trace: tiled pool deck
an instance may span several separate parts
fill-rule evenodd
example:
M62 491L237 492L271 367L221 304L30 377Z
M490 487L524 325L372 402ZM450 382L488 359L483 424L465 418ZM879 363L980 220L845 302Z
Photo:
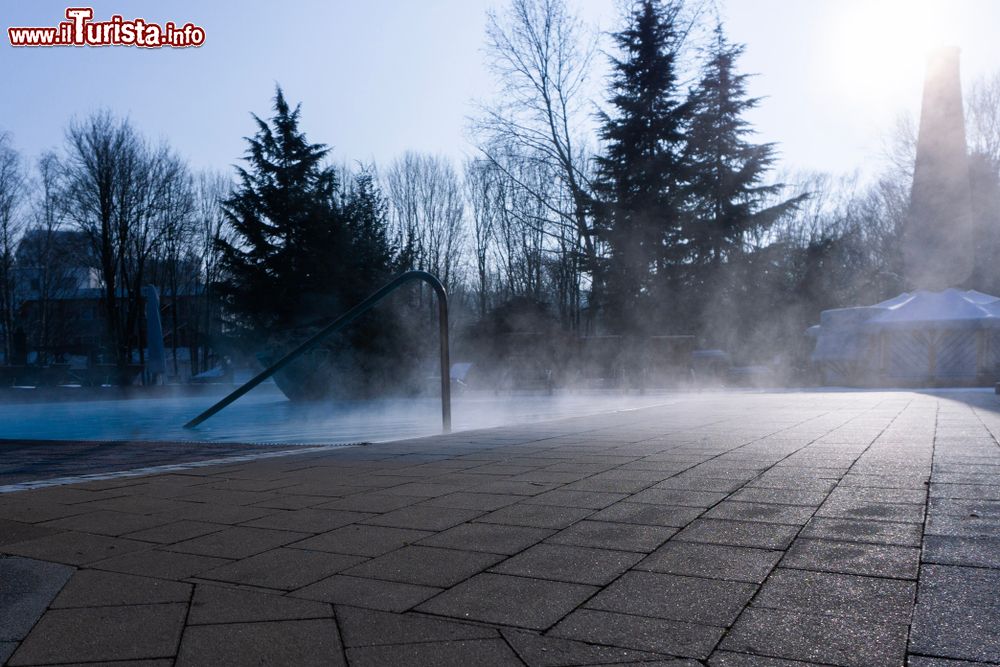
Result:
M945 666L1000 662L1000 400L984 392L693 394L662 407L368 446L327 450L2 494L0 503L0 591L0 659L15 665L96 663L130 665L486 665L708 664L721 667L791 667L800 664Z

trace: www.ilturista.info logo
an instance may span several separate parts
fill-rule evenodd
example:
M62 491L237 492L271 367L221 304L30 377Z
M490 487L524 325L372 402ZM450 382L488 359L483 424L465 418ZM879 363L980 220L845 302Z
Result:
M174 48L199 47L205 42L205 29L189 22L181 26L169 21L162 25L139 18L127 20L120 15L114 15L107 21L92 21L94 13L91 7L72 7L65 10L66 20L53 27L8 27L9 43L15 47L88 46L133 46L147 48L169 47Z

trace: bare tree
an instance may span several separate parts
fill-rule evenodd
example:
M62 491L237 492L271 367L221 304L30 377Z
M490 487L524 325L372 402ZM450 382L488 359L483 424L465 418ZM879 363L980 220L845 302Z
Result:
M464 204L461 185L452 165L443 157L407 152L392 164L386 174L391 223L396 244L404 256L409 258L413 266L435 273L447 287L461 281L460 269L464 242Z
M195 186L195 209L194 216L196 255L200 260L200 278L202 285L201 311L197 320L197 334L193 337L203 341L201 354L196 353L199 359L192 357L192 371L209 369L209 347L218 333L220 322L217 316L217 297L214 288L221 278L221 243L233 241L233 231L224 213L222 204L229 195L232 185L231 181L218 172L202 172L198 176Z
M20 156L12 147L8 134L0 134L0 334L3 338L5 362L10 363L12 359L15 313L16 308L15 259L16 249L23 230L24 222L21 212L25 191L25 178Z
M56 311L57 301L76 293L79 286L87 284L91 267L88 255L80 252L78 233L63 229L65 214L60 194L62 189L61 166L55 153L47 152L37 162L31 223L18 250L19 271L28 282L28 292L35 302L25 326L29 331L29 338L37 351L41 362L47 361L49 353L57 341L63 339L76 324L71 310Z
M168 151L160 158L165 162L162 185L158 188L153 225L157 241L151 249L155 263L154 282L159 286L162 299L169 315L169 334L174 376L180 375L178 353L181 340L182 319L181 306L183 300L191 295L196 288L199 277L199 269L196 255L195 196L193 179L184 163ZM184 316L183 325L187 325L189 317Z
M500 181L495 168L486 160L478 159L466 161L464 172L464 184L471 217L472 245L475 267L477 301L479 316L484 317L487 311L491 286L491 269L490 254L494 240L498 214L502 205Z
M966 113L970 147L973 152L987 156L996 165L1000 165L1000 70L974 82L966 97Z
M142 362L141 327L143 320L143 287L147 279L148 264L165 228L164 220L174 198L171 194L177 183L186 177L185 165L166 145L150 148L128 121L114 117L110 112L102 111L70 125L67 134L64 169L67 218L88 238L102 283L104 308L110 350L115 362L122 368L131 361L133 349L137 348Z
M581 21L572 14L563 0L512 0L506 12L489 14L487 32L489 64L500 84L500 100L484 107L473 128L479 138L481 151L511 182L537 201L550 215L553 226L542 230L565 240L570 229L583 266L592 267L597 259L598 249L589 218L590 186L587 168L590 157L583 148L591 121L585 89L596 47L596 38L586 35ZM514 166L525 162L540 162L548 167L555 182L565 193L554 198L550 190L540 191L537 183L521 178Z

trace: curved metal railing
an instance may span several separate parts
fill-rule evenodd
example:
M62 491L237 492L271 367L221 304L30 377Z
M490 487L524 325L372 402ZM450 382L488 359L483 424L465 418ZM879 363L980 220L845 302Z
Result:
M447 434L451 429L450 374L448 332L448 306L446 290L440 280L428 272L415 270L402 273L356 306L304 342L266 369L184 425L185 428L193 428L213 416L321 342L327 337L345 327L388 295L403 285L416 280L421 280L429 284L437 295L439 315L442 417L443 431Z

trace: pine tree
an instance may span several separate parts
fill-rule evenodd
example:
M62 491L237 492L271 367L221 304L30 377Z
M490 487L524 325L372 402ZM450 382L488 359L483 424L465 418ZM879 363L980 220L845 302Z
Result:
M256 135L247 138L246 167L237 167L239 186L224 203L224 212L235 233L233 241L220 241L222 264L228 279L221 287L235 327L247 333L260 334L267 330L282 329L301 324L315 316L324 295L331 295L343 273L343 256L350 246L350 231L337 200L339 184L334 170L323 164L328 151L324 144L310 144L299 128L299 108L291 109L279 87L274 97L274 114L269 122L254 116L258 129Z
M597 160L595 225L608 250L608 259L596 276L599 301L611 326L631 332L649 313L640 313L655 284L667 282L686 252L680 220L681 188L685 173L681 152L688 107L678 94L677 55L678 37L675 25L680 3L663 4L657 0L639 0L634 6L625 29L613 35L622 57L612 60L611 113L601 115L604 152Z
M274 98L274 115L267 121L256 117L258 132L247 139L246 166L238 169L239 185L224 203L224 211L235 233L232 240L218 243L225 280L219 287L231 318L230 322L250 353L263 353L272 360L361 301L390 278L397 265L387 232L387 205L370 169L352 176L345 170L342 179L335 169L326 164L327 146L309 142L299 127L300 107L290 108L279 87ZM332 337L307 358L283 371L278 384L292 397L317 398L333 394L358 396L388 382L392 372L403 375L401 357L413 353L402 343L399 323L390 308L383 307L367 314L342 333Z
M685 157L690 167L688 206L690 215L688 234L694 241L696 258L699 262L715 266L744 252L750 233L764 230L801 202L802 196L776 204L766 205L782 188L782 184L762 184L763 179L776 159L774 143L753 144L747 138L755 132L744 116L759 104L760 99L747 97L746 84L749 75L738 73L734 65L745 49L742 45L729 43L720 24L715 30L700 81L690 95L691 119L688 127Z
M362 297L388 279L398 264L389 238L388 219L388 203L377 183L373 169L365 169L356 175L344 197L344 212L350 231L352 273L350 291Z

